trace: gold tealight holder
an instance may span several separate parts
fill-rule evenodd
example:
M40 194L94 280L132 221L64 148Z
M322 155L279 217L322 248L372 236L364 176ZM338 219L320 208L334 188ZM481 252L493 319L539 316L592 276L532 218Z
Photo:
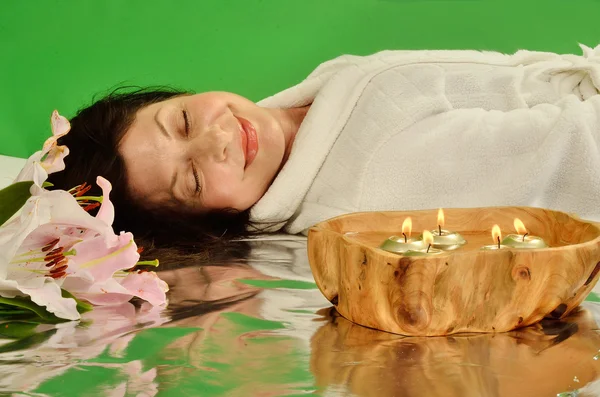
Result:
M432 230L433 240L432 247L445 251L455 250L463 246L467 242L463 236L459 233L446 230L442 229L445 223L445 218L443 210L440 208L438 211L437 221L438 223L438 230Z
M496 244L488 245L481 247L481 250L486 250L484 251L492 250L496 250L509 249L510 247L501 243L501 230L499 226L495 224L492 228L492 241L497 242Z
M422 239L411 238L409 239L402 236L390 236L381 244L380 248L386 251L396 253L404 253L408 251L413 251L425 249L426 247Z
M514 224L515 228L518 234L509 234L502 240L502 244L516 249L535 249L546 248L549 246L547 244L541 237L529 235L525 226L519 218L514 218Z
M380 246L381 249L389 252L402 254L408 251L419 251L427 248L422 238L412 238L410 237L412 229L412 221L410 217L408 217L403 221L402 228L402 236L393 235L386 239Z
M441 229L442 230L434 230L431 232L433 236L433 240L432 247L446 251L455 250L467 243L467 242L461 234Z
M422 239L424 246L424 248L416 250L410 250L404 253L405 256L425 256L438 255L444 252L443 250L432 248L433 238L432 233L428 231L424 231L422 235Z

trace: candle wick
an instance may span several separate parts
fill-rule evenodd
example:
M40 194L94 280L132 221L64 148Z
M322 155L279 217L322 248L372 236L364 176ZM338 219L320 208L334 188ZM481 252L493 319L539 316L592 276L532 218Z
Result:
M405 233L402 233L403 237L404 235L405 243L407 243L407 237Z
M498 242L498 249L500 249L501 242L500 241L500 237L497 238Z
M529 234L528 233L527 231L523 236L522 242L523 241L524 242L525 241L525 237Z
M431 249L431 245L430 243L427 249L426 253L429 253L430 247Z
M441 237L442 233L441 225L438 225L439 230L439 234Z

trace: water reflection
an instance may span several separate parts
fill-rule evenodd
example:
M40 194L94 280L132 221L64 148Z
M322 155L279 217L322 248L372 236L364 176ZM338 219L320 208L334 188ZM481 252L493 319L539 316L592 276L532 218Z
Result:
M577 389L598 378L600 371L600 362L594 358L600 350L600 337L595 319L590 311L583 310L562 321L545 320L535 326L504 334L476 334L447 337L403 337L373 330L356 325L339 316L334 310L324 310L323 324L312 339L311 371L315 374L317 384L322 389L344 390L360 397L379 396L474 396L554 396L562 392Z
M158 326L170 320L160 309L147 304L139 306L129 303L113 307L100 307L83 315L81 321L74 321L57 324L45 324L35 325L31 332L20 338L0 338L0 392L24 392L33 390L45 381L64 373L78 364L97 357L105 352L114 357L121 356L135 336L135 331ZM132 369L138 365L133 362L122 369L124 374L136 375ZM0 323L0 328L15 326L13 321Z
M264 241L205 255L175 257L177 263L165 265L161 276L171 285L169 310L161 311L146 305L128 304L113 308L99 308L85 315L82 322L35 326L18 339L0 330L0 394L47 396L277 396L293 395L382 397L395 396L540 396L544 395L585 396L599 395L600 347L597 322L600 317L600 305L586 301L583 310L562 321L547 320L535 326L510 333L428 338L406 338L357 326L340 317L314 286L307 260L304 239Z

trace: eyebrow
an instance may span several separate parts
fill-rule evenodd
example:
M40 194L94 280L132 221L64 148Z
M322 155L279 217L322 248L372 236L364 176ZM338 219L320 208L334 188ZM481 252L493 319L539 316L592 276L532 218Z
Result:
M160 119L158 117L160 112L160 108L154 115L154 120L162 133L164 135L169 139L171 139L171 137L168 133L164 125Z

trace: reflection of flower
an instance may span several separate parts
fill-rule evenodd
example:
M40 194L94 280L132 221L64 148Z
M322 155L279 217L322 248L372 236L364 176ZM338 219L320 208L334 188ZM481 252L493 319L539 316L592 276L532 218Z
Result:
M48 191L42 187L49 173L64 169L64 157L69 153L66 147L57 145L57 140L71 129L68 121L55 111L51 120L53 136L46 141L42 150L31 156L16 181L32 180L31 196L17 214L7 223L0 228L0 296L7 298L29 296L33 302L59 317L72 320L80 319L75 300L62 296L61 288L80 298L96 305L114 305L129 301L132 297L137 296L155 305L165 304L168 286L152 272L130 271L138 262L139 254L131 233L121 232L118 236L113 232L114 208L109 197L112 186L105 178L97 177L97 184L102 188L102 197L83 196L87 188L81 185L69 191L58 190ZM101 202L96 217L86 211L98 204L89 204L89 201Z
M156 368L153 368L145 372L142 371L142 365L141 361L137 360L128 363L121 367L121 370L126 377L127 381L121 383L112 389L110 393L106 395L110 397L122 397L126 396L147 397L154 397L158 392L158 385L154 381L157 374Z
M82 315L82 323L75 321L54 325L40 325L37 330L39 337L45 333L52 334L47 339L26 349L0 353L0 394L7 391L15 391L30 392L36 389L42 382L56 377L76 366L110 366L115 364L87 363L83 360L91 360L108 349L112 357L118 357L120 352L124 350L139 330L158 326L170 320L163 313L163 308L144 303L138 309L132 304L128 302L120 305L99 307ZM134 379L130 382L134 385L141 380L148 380L149 374L140 374L132 369L137 369L136 364L127 369ZM0 347L4 346L0 339Z

